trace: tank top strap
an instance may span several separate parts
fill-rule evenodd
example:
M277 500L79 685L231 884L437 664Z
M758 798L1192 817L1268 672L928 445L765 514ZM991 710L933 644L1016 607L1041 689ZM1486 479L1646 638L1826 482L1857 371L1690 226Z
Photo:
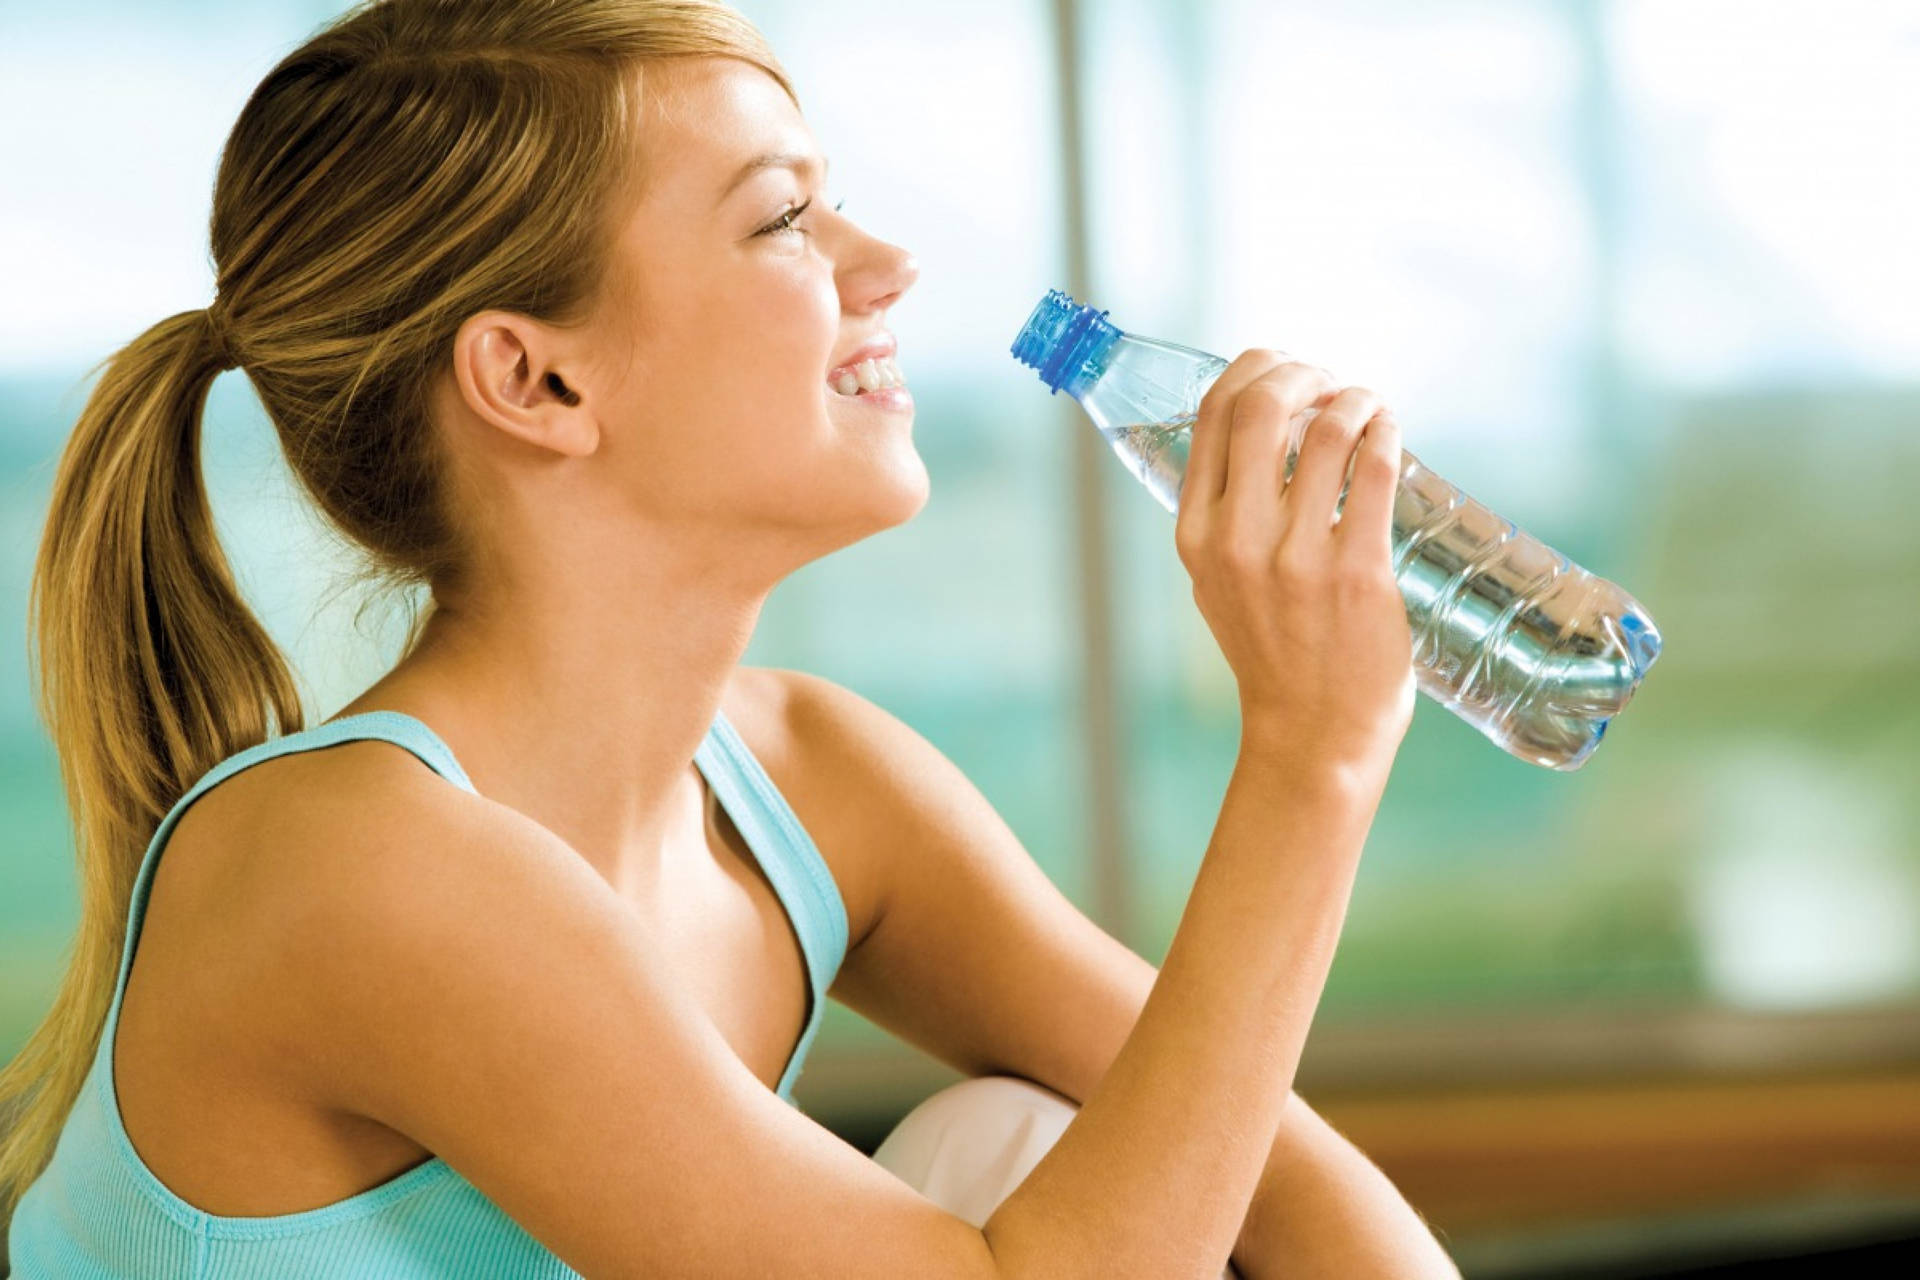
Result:
M756 857L792 920L806 961L812 997L807 1022L779 1086L780 1096L788 1096L821 1022L827 991L841 967L849 942L849 924L845 904L830 870L801 822L731 722L716 708L714 719L695 756L697 765Z
M475 787L444 741L417 718L396 711L376 710L339 718L267 740L229 756L212 767L178 799L159 824L145 852L131 892L118 976L101 1041L101 1050L109 1050L159 857L168 839L187 809L214 786L254 765L279 756L319 749L350 741L370 739L385 740L406 749L447 781L473 794Z

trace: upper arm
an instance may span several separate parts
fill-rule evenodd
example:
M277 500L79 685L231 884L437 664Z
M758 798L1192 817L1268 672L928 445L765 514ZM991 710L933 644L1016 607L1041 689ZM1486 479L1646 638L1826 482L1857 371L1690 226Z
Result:
M688 992L674 981L658 943L578 854L533 821L423 775L381 784L304 816L275 858L273 891L247 895L261 910L262 976L280 998L271 1031L332 1104L395 1129L441 1157L570 1266L588 1275L991 1276L983 1234L929 1201L766 1088L737 1057Z

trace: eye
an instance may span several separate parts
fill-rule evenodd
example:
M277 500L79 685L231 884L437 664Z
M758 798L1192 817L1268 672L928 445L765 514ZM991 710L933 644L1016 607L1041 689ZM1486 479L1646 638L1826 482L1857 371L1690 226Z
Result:
M795 224L797 219L812 203L811 199L803 204L790 208L771 224L761 230L760 234L771 234L781 232L797 232L804 235L806 231Z
M811 199L804 203L790 208L771 224L763 228L756 234L795 233L804 235L809 234L806 229L796 225L796 220L813 203ZM844 199L833 207L837 213L844 204Z

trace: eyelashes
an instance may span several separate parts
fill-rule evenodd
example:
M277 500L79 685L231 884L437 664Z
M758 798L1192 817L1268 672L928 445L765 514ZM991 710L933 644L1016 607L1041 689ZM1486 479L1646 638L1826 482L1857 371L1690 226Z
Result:
M771 224L763 228L755 234L797 233L803 235L810 234L806 229L796 225L796 221L813 203L811 197L808 201L790 208ZM845 203L844 198L832 207L837 213Z
M762 234L772 234L782 232L799 232L806 235L805 230L795 225L797 219L813 203L810 199L796 207L791 207L775 222L762 230Z

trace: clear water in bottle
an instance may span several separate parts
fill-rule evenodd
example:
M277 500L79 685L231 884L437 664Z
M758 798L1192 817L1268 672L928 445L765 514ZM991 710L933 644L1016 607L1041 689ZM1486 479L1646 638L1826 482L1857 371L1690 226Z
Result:
M1519 759L1562 771L1576 770L1593 754L1612 719L1624 709L1661 650L1661 636L1644 608L1620 587L1581 568L1471 498L1403 451L1392 521L1394 568L1413 635L1413 659L1419 688ZM1229 362L1212 354L1124 332L1059 290L1050 291L1033 312L1011 349L1055 391L1065 390L1079 401L1116 456L1169 513L1177 513L1192 427L1202 395ZM1301 432L1311 408L1293 422L1282 481L1291 477ZM1334 511L1344 507L1344 483Z

